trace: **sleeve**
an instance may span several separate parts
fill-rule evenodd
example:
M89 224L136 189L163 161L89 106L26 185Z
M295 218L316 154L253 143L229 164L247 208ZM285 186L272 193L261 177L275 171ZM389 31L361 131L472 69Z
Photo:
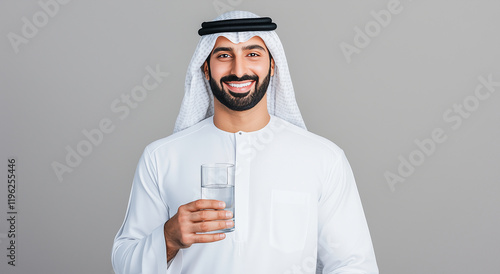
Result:
M148 274L151 273L180 273L179 265L182 265L182 252L180 251L167 267L166 247L163 227L165 222L169 219L168 208L160 195L156 167L147 147L138 163L133 182L126 215L123 223L114 240L112 252L112 263L114 271L119 274L140 273Z
M325 183L322 194L319 201L319 210L318 266L323 267L316 273L345 274L378 274L378 268L369 231L360 199L351 168L343 152L342 152L335 162Z

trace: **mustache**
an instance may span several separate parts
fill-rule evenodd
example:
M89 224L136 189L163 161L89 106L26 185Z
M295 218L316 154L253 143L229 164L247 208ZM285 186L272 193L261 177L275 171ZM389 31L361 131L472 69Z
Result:
M236 75L232 74L233 75L228 75L221 78L220 81L223 82L240 81L244 81L249 80L258 81L259 77L256 75L248 75L246 74L241 77L237 77Z

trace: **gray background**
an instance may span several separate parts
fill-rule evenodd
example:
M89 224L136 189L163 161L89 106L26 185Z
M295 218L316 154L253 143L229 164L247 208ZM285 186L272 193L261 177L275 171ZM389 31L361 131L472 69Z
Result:
M472 97L481 76L500 83L500 38L498 34L500 2L495 0L461 1L401 0L398 14L393 14L390 23L370 38L370 43L352 55L349 63L339 46L343 43L354 45L355 27L363 29L375 19L369 12L387 9L388 1L252 1L248 0L150 1L73 1L59 5L59 11L39 28L37 34L18 46L17 54L9 39L9 32L22 36L23 17L30 21L43 10L37 1L0 1L0 79L1 155L3 166L0 170L0 273L112 273L110 256L113 239L123 220L135 167L144 147L149 143L170 134L182 99L185 72L199 38L196 32L202 22L218 16L217 5L224 4L226 9L247 10L273 18L286 51L298 102L309 130L333 141L345 150L353 168L369 225L381 273L397 274L404 273L500 273L500 185L500 128L500 86L476 106ZM81 130L94 130L105 117L113 123L114 132L104 134L102 142L60 181L51 166L54 161L65 164L66 146L73 148L86 139ZM7 265L6 179L7 157L17 158L17 267ZM148 73L145 68L158 66L170 75L122 119L109 105L129 93ZM428 139L435 128L443 129L446 139L420 161L411 175L392 189L384 173L398 174L399 159L420 154L414 140ZM455 130L443 117L453 105L469 103L468 117Z

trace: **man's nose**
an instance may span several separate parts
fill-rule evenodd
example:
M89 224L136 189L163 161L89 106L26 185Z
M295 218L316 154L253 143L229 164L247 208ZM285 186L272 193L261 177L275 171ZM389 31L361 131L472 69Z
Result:
M232 69L231 73L237 76L237 77L241 77L246 74L246 71L247 67L244 58L240 56L236 57L235 58L232 65Z

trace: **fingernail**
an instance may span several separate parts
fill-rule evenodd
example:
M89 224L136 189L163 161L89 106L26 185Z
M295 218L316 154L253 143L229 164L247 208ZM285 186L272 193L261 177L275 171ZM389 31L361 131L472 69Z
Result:
M219 207L224 208L225 208L225 202L219 202Z
M231 215L233 215L231 211L227 211L226 213L226 217L229 218L233 216Z
M222 239L223 239L227 236L224 234L219 234L219 238Z
M233 221L226 221L226 226L228 227L232 227L233 225Z

